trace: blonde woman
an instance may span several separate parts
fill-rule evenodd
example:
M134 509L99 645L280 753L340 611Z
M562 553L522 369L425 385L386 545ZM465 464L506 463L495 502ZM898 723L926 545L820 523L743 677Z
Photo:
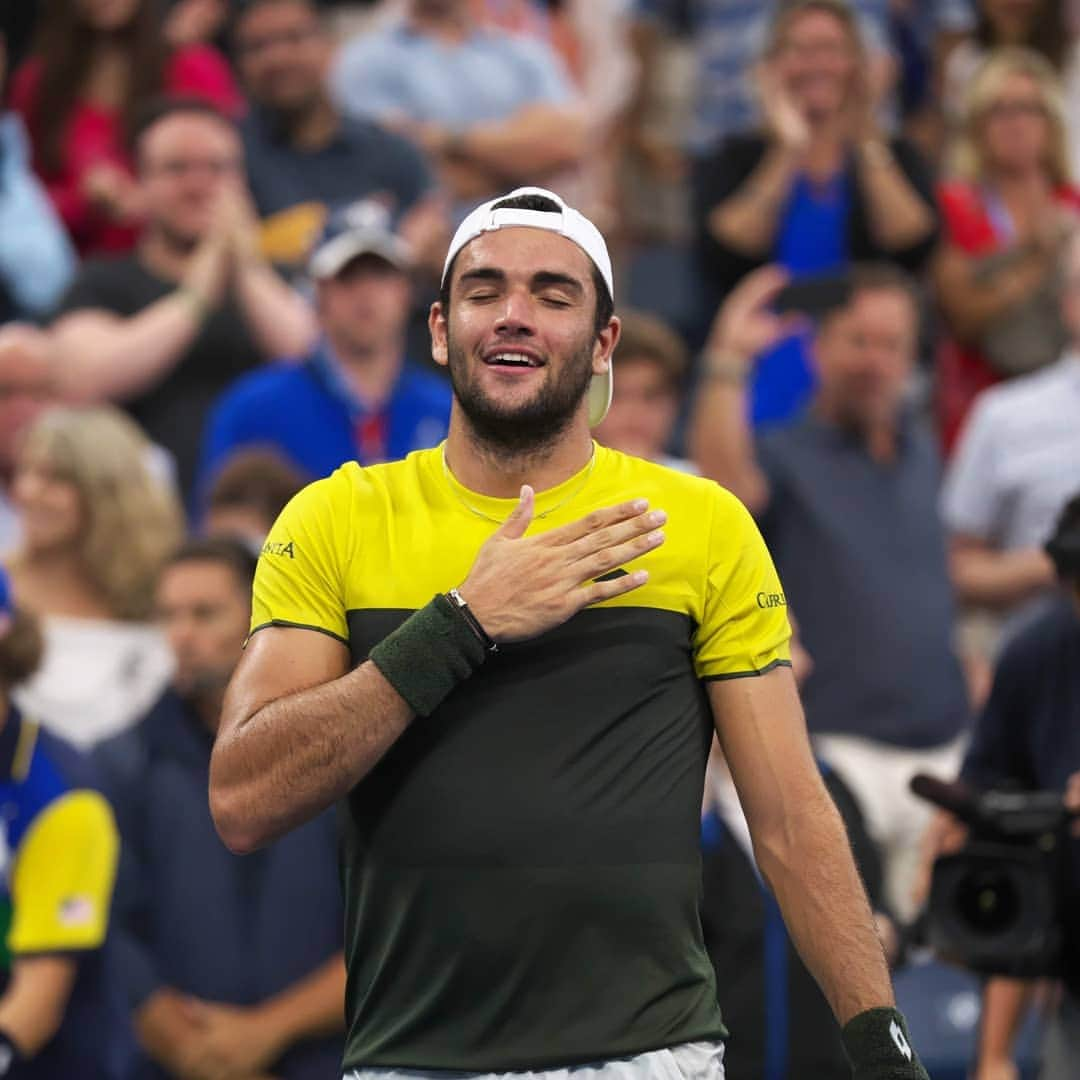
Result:
M1055 70L1043 56L1024 48L998 50L982 65L968 89L962 129L951 151L951 179L939 191L945 240L935 267L935 284L949 333L941 348L938 373L938 410L944 447L950 451L972 401L981 390L1006 377L1034 370L1058 358L1065 339L1058 312L1056 275L1062 243L1076 221L1080 195L1072 182L1061 88Z
M22 542L8 560L14 593L20 605L41 617L46 639L45 660L38 674L17 692L20 707L76 744L85 748L131 724L154 702L172 672L167 647L149 622L155 579L164 560L182 538L182 512L171 485L154 461L155 449L131 420L111 408L52 408L32 425L17 457L11 495L21 520Z

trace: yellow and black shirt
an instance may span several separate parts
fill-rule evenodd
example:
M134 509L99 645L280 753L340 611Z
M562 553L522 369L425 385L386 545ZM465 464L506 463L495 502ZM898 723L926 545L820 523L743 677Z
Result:
M743 505L719 486L597 446L591 466L538 497L532 534L562 526L596 509L639 497L668 512L667 543L634 562L651 573L646 586L582 612L532 641L504 647L426 719L413 724L343 804L348 1038L344 1064L491 1071L552 1067L600 1060L724 1034L698 916L700 807L712 718L702 681L755 675L787 662L789 630L781 587L763 541ZM352 463L302 491L283 512L262 551L254 589L253 631L269 625L300 626L329 634L346 643L356 664L409 614L465 579L479 548L515 504L468 491L452 477L438 448L364 470Z

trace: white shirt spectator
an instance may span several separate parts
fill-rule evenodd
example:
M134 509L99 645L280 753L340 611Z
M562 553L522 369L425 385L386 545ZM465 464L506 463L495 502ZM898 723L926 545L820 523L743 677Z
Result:
M1059 362L1039 372L986 390L976 401L947 472L942 497L942 513L948 531L972 537L1006 551L1041 546L1052 531L1056 517L1068 499L1080 491L1080 352L1068 352Z
M80 749L87 749L135 724L157 700L167 686L173 672L173 657L162 635L155 627L145 624L86 618L50 616L41 619L45 640L44 661L35 676L12 694L19 709Z

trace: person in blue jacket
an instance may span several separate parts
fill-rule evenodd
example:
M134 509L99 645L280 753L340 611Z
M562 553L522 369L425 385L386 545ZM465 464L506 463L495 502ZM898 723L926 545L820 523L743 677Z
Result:
M311 479L323 478L346 461L357 460L363 465L397 459L442 441L448 430L451 390L445 379L405 358L405 341L412 296L410 277L411 253L381 202L363 199L332 213L309 265L323 335L310 355L299 361L282 361L241 377L215 404L205 428L198 492L203 500L215 476L235 451L260 446L277 450Z

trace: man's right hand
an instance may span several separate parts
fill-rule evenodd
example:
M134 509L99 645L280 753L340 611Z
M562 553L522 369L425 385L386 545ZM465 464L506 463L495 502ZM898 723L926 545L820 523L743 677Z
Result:
M663 510L650 511L644 499L594 511L574 523L533 537L524 536L533 518L534 492L526 485L512 514L482 546L460 592L487 633L499 644L530 639L560 625L586 606L630 592L645 583L649 574L644 570L631 571L610 581L595 580L662 545L665 535L658 531L667 519Z

